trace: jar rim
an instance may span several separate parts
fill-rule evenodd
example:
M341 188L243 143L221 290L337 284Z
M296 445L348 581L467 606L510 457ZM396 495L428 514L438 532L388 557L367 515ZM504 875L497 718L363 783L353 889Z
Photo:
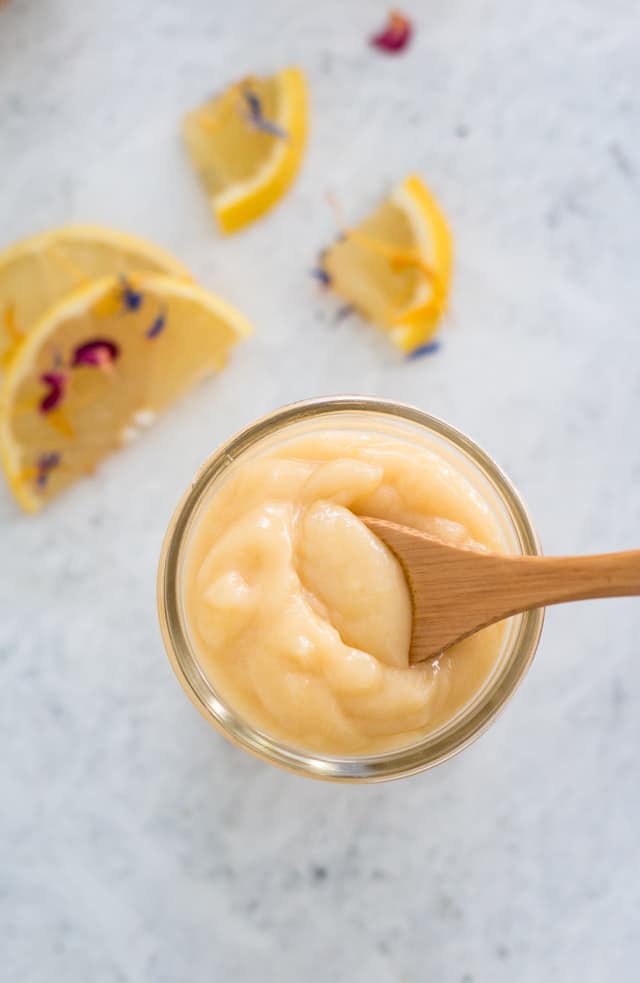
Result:
M527 509L518 491L492 458L470 438L446 422L411 405L376 397L349 395L314 398L286 405L256 420L231 437L207 458L175 509L161 548L157 582L158 612L164 646L178 680L196 708L233 743L271 763L305 776L341 782L373 782L408 776L433 767L460 752L482 734L512 696L533 660L542 630L544 609L537 609L523 613L501 673L482 701L471 701L469 713L463 711L458 723L426 735L415 743L369 756L332 756L297 749L256 729L219 698L200 666L188 636L179 598L180 574L185 542L197 509L212 485L238 458L267 437L288 425L304 422L325 414L372 413L399 421L407 421L435 434L463 453L491 485L507 511L523 555L540 555L541 547Z

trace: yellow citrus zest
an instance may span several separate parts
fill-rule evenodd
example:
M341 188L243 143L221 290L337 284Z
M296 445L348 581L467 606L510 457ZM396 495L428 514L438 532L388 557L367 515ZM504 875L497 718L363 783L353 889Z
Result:
M366 317L386 330L394 344L408 353L431 339L445 310L450 286L452 249L449 229L437 203L420 178L411 175L395 189L376 211L355 228L345 227L341 238L324 253L323 266L332 288Z

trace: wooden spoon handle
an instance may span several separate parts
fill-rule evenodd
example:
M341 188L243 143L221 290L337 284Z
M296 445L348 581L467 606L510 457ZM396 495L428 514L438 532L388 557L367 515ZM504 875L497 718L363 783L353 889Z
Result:
M411 646L411 661L423 661L483 627L529 609L578 600L640 594L640 550L580 557L508 556L453 546L420 531L380 519L365 517L366 524L396 554L404 569L413 599L413 634Z
M494 604L485 595L484 604L492 622L528 609L584 599L634 595L640 595L640 550L580 557L505 557L492 554L477 554L476 576L482 572L491 584L491 594ZM472 593L475 589L468 584Z
M426 592L418 597L414 591L414 625L412 645L412 661L419 661L483 627L527 610L570 601L640 594L640 551L579 557L508 557L469 551L464 562L464 576L460 576L463 563L454 557L453 564L459 564L455 592L446 591L448 596L436 598ZM449 550L439 558L444 570L453 553L461 552ZM452 609L457 615L452 620Z

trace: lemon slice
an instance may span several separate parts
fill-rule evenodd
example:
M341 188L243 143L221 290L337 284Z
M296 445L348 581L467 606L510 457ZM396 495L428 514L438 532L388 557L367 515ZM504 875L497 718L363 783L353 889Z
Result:
M156 414L202 377L223 367L231 347L251 330L244 318L221 300L193 284L168 277L148 275L125 279L110 277L96 281L63 299L36 324L11 362L0 390L0 454L11 488L23 508L33 512L82 475L91 473L100 460L152 422Z
M452 252L451 236L445 219L436 201L418 176L410 176L400 184L376 210L356 228L346 230L340 239L322 255L322 268L327 284L369 320L386 329L395 345L405 352L412 352L431 338L446 307L451 278Z
M70 292L98 277L135 272L160 272L190 279L190 274L174 257L147 241L118 231L96 226L70 226L37 235L14 244L0 255L0 368L6 367L23 337L48 308Z
M210 198L211 207L223 232L232 233L258 218L278 201L289 188L300 166L306 139L308 115L306 85L303 73L298 68L288 68L268 78L247 77L185 116L183 127L187 147L194 166L200 175Z

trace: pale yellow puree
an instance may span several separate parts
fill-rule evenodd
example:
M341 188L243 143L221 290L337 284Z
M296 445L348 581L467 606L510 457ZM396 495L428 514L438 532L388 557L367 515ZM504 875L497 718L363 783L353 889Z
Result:
M198 660L220 699L257 728L295 747L331 755L368 755L413 742L457 715L482 687L501 653L505 625L495 625L458 644L432 662L411 666L408 661L412 613L410 595L398 561L357 516L376 516L420 528L448 541L500 551L504 549L495 516L469 478L438 453L393 436L336 430L298 436L245 462L237 462L208 503L193 536L187 563L184 605Z

